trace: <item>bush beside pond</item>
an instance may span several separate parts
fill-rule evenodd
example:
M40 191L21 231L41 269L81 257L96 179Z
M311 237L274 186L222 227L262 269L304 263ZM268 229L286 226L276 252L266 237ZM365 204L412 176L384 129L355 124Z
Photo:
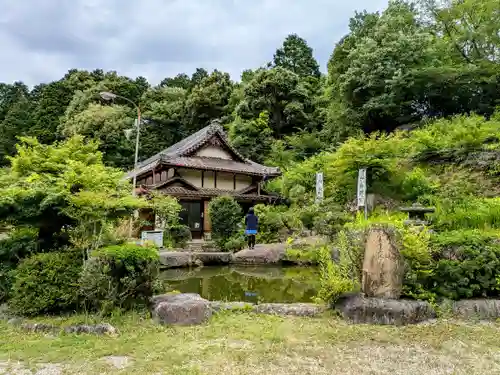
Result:
M157 286L157 279L159 272L159 255L157 249L153 247L144 247L132 244L125 244L105 247L92 252L91 257L85 264L80 279L80 292L84 303L87 309L104 312L108 312L115 308L128 310L140 305L145 306L153 295Z
M0 240L0 302L6 301L9 297L13 279L13 272L21 260L28 257L32 254L36 253L37 245L37 231L31 228L20 228L9 233L7 238Z
M192 237L191 231L188 226L179 224L168 227L164 232L164 246L167 248L175 248L180 249L185 248L188 242L191 241Z
M9 304L15 313L31 316L50 313L58 313L78 309L79 285L79 278L82 267L82 254L74 251L55 252L36 254L22 261L13 274L14 276Z
M209 212L212 230L212 237L215 243L220 250L227 251L226 246L227 242L236 242L232 240L238 235L239 227L243 213L239 204L231 196L220 196L211 200L209 206Z

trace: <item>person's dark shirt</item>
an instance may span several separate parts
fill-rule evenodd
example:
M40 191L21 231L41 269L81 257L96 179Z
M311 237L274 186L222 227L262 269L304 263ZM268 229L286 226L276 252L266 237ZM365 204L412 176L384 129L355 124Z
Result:
M258 217L254 214L249 213L245 218L246 230L257 230L258 228Z

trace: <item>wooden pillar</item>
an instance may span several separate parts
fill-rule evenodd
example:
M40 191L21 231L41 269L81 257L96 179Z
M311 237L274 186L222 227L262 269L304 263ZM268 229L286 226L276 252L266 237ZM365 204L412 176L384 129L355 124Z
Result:
M203 225L204 233L210 233L211 231L211 224L209 214L209 200L205 200L203 203L204 207L203 214L203 221L204 219Z

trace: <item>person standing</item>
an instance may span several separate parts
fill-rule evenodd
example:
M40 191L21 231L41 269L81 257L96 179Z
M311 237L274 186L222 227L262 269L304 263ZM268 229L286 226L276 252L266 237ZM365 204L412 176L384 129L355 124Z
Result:
M253 206L251 207L248 212L248 213L245 218L246 231L245 232L247 236L249 249L254 249L255 245L257 232L258 228L258 217L255 215Z

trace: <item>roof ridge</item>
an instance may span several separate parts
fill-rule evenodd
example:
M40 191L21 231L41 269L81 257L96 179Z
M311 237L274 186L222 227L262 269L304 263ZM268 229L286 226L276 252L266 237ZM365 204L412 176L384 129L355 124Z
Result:
M218 158L203 157L191 154L201 147L202 147L215 136L219 136L222 143L238 160L231 160L231 161L244 164L247 166L256 168L262 171L259 173L274 174L281 172L279 168L262 165L244 157L235 147L230 144L226 133L219 119L215 119L208 125L180 141L139 163L136 168L129 172L126 176L142 173L146 170L148 170L156 163L171 160L177 158L184 158L211 159L220 159ZM220 144L220 142L215 142L215 144ZM227 159L220 158L222 161Z
M145 160L138 163L138 168L142 167L160 158L164 155L168 155L170 150L177 148L181 148L178 146L184 146L185 144L189 144L189 142L194 140L200 136L207 132L211 125L208 125L183 139L166 148L150 157Z

